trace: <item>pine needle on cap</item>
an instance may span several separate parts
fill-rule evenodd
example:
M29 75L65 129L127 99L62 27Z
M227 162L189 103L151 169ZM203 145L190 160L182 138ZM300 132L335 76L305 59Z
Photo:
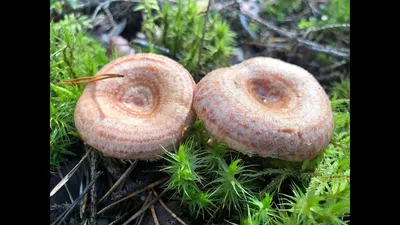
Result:
M84 84L100 80L107 79L111 78L124 77L124 75L118 74L99 74L99 75L83 77L70 80L56 83L62 85L71 85Z

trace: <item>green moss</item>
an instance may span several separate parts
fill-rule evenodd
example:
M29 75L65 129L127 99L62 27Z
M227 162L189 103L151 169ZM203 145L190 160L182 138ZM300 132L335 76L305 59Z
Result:
M67 155L71 154L71 146L80 140L74 126L73 115L76 103L83 89L83 86L75 85L77 86L58 85L57 82L68 80L80 77L94 75L100 67L107 63L106 50L95 40L91 37L85 34L85 30L89 27L89 20L84 17L77 18L73 15L67 15L64 19L56 23L50 22L50 123L50 164L52 168L56 167L63 159Z
M235 157L231 157L232 153L223 143L213 142L209 144L210 137L200 120L196 121L192 128L191 141L193 148L180 147L178 152L170 153L176 159L184 151L192 157L183 157L184 160L168 160L167 168L173 179L167 182L169 188L175 192L181 198L184 205L189 205L192 210L199 210L192 205L202 206L201 210L205 212L213 212L217 209L228 212L229 217L225 220L234 221L242 225L281 224L345 224L344 218L349 215L350 167L350 84L348 79L334 85L331 95L332 108L335 122L335 130L331 141L323 153L314 159L305 161L301 163L293 163L280 160L270 160L268 167L261 168L250 165L240 154ZM191 179L187 179L177 175L187 170L191 172L184 173L190 175ZM260 185L260 178L270 180L268 186ZM197 197L184 198L185 193L198 193ZM285 181L291 183L291 187L281 188ZM192 184L183 188L188 180ZM201 179L195 177L201 174ZM259 169L258 173L253 169ZM200 198L203 194L206 197Z
M203 30L203 25L205 17L204 13L200 12L196 1L190 1L184 2L179 0L176 5L171 5L168 1L164 1L162 9L159 8L155 0L144 0L134 10L141 10L145 13L146 17L142 24L143 26L142 30L146 35L150 43L167 48L170 52L169 56L178 61L187 69L192 73L196 71ZM206 34L204 40L201 60L200 65L202 71L207 72L218 67L227 66L230 57L234 50L234 39L236 35L230 28L228 24L216 14L209 14L206 30ZM149 51L149 49L144 49L144 51Z
M314 171L311 175L309 181L304 183L301 187L294 185L293 186L291 195L285 195L281 210L288 210L288 212L280 214L278 218L278 224L293 224L293 222L300 224L346 224L343 218L349 217L350 209L350 105L349 101L350 93L350 84L348 78L339 83L335 84L331 95L332 107L335 123L335 130L331 141L319 159L317 164L314 164Z
M274 1L276 2L266 4L265 10L267 14L271 15L275 17L277 21L282 22L287 17L285 16L293 14L296 12L303 6L304 6L304 1L300 0L281 0L277 1Z
M298 25L298 28L306 30L315 27L319 27L327 25L336 24L349 23L350 21L350 0L330 0L329 3L326 8L323 9L321 13L322 15L327 17L327 19L326 20L318 19L314 17L311 17L307 19L306 18L302 18Z

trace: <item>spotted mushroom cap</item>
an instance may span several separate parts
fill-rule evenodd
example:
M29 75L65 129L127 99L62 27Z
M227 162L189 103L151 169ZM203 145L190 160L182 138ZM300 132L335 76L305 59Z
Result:
M194 99L194 108L200 120L204 122L205 127L215 139L225 142L228 147L249 155L255 154L262 157L277 158L290 161L300 161L314 158L329 144L334 127L334 124L330 101L324 90L311 74L298 66L284 62L280 60L266 57L256 57L242 62L229 68L223 68L215 70L206 75L197 85L197 90Z
M123 159L156 159L164 153L162 146L169 150L182 139L185 128L193 123L195 119L195 112L192 107L195 83L189 72L180 64L164 56L149 53L147 54L137 54L125 56L112 61L101 69L98 74L114 73L124 75L124 77L106 79L87 84L77 103L75 114L75 124L78 132L84 141L107 156Z

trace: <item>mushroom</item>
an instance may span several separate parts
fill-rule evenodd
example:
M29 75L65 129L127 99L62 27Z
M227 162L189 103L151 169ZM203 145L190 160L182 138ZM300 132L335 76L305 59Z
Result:
M124 76L88 83L77 103L74 115L75 123L77 130L84 142L108 156L123 159L158 159L164 152L161 146L170 150L179 143L184 137L183 131L195 121L195 112L192 106L194 92L196 84L188 71L181 65L175 61L164 56L149 53L147 54L137 54L125 56L112 61L103 67L97 74L119 74Z
M116 36L112 38L107 46L107 53L108 57L111 57L115 49L116 53L119 57L128 55L136 53L135 52L135 51L130 45L128 41L124 38L120 36Z
M230 67L217 69L209 73L198 83L193 105L199 119L203 121L205 127L215 139L223 142L230 148L251 156L255 154L262 157L276 158L289 161L301 161L314 158L329 144L334 127L334 123L329 99L321 86L309 72L302 68L276 59L265 57L256 57Z

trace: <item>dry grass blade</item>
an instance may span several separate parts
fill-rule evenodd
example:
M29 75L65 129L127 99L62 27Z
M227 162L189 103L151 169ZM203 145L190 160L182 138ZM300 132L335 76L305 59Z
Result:
M81 204L80 207L80 212L79 214L81 220L83 218L85 203L84 205L84 201L83 201L79 204ZM82 194L83 192L83 188L84 190L83 186L84 186L83 182L83 178L84 176L82 174L84 173L82 172L80 182L79 190L79 194Z
M79 167L82 163L87 157L89 154L91 150L90 148L82 158L70 172L63 178L61 180L53 189L50 193L50 197L51 197L69 180Z
M99 203L101 202L107 197L121 184L123 180L125 180L128 175L130 174L137 164L137 161L134 161L124 173L110 189L99 201Z
M124 221L123 225L127 225L132 221L135 219L144 212L152 205L160 199L167 191L167 189L166 188L163 192L156 197L149 203L143 206L141 210L140 210L131 217L125 222Z
M121 199L120 199L113 203L107 206L98 212L97 214L101 214L102 213L113 206L123 201L133 197L142 192L152 188L168 180L168 177L166 177L164 178L152 183L149 185L141 189L136 191L129 195Z
M90 197L91 197L90 206L90 222L93 224L95 224L96 218L96 209L97 211L96 204L97 206L96 201L97 196L96 187L95 183L94 183L91 188ZM96 156L94 151L92 151L90 155L92 156L89 158L90 164L90 173L92 180L95 179L96 173Z
M150 206L152 215L155 225L160 225L160 224L157 217L154 207L154 205L151 205L151 208Z
M213 214L209 219L206 224L206 225L210 225L213 220L216 216L221 207L220 205L214 212Z
M162 205L167 212L171 214L171 216L183 225L186 225L186 223L182 220L174 213L168 208L162 200L163 199L159 199L160 204ZM152 190L153 192L156 197L158 196L157 192L153 189Z
M74 201L72 196L67 185L65 183L65 188L70 199L71 203L73 203L73 201ZM60 168L58 166L57 169L59 175L62 180L64 177L62 173Z
M64 221L64 220L69 214L76 206L86 194L91 187L95 182L97 179L102 173L100 170L96 175L95 177L89 184L75 201L55 220L51 225L60 224Z
M283 173L274 178L267 186L267 187L264 188L263 192L267 192L272 193L276 191L276 193L278 193L280 192L280 188L283 182L289 175Z
M124 75L116 74L99 74L101 75L90 76L78 78L70 80L57 83L57 84L62 85L69 85L84 84L88 83L105 79L121 77L124 77Z
M67 46L68 45L64 45L64 46L55 52L51 55L50 54L50 59L51 59L66 48Z

